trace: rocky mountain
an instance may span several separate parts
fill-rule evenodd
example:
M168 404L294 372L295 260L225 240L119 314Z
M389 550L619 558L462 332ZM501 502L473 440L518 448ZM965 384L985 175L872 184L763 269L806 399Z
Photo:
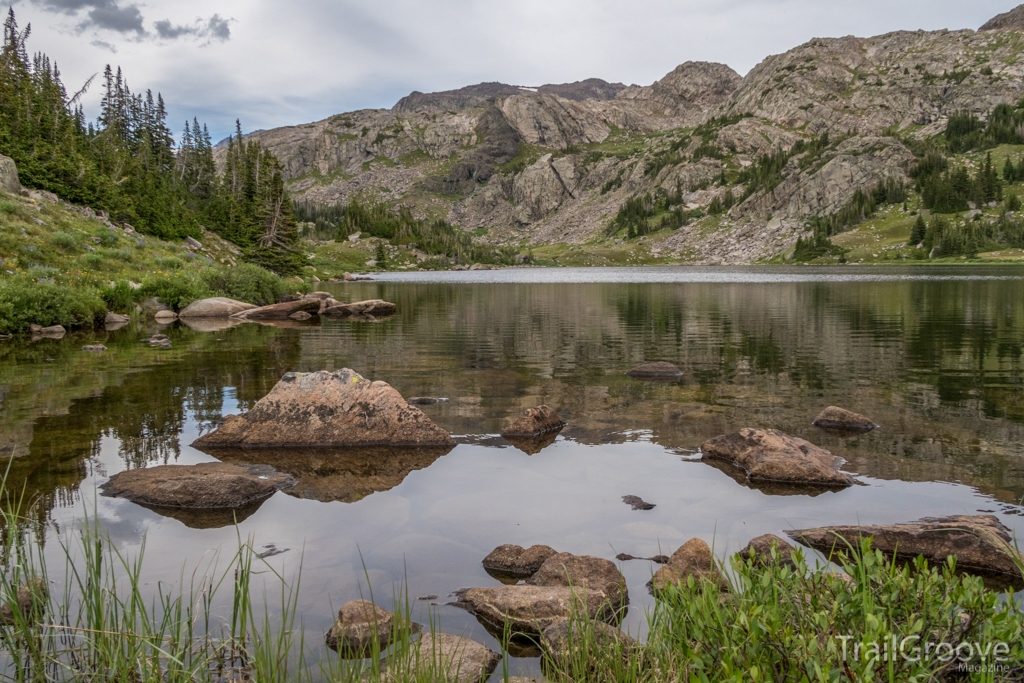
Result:
M638 238L655 257L698 262L748 263L787 252L803 232L809 218L837 213L860 192L888 179L904 179L917 161L904 142L941 133L951 113L967 110L983 116L997 104L1018 102L1024 94L1024 5L987 23L981 30L895 32L878 37L814 39L781 55L770 56L742 77L726 65L688 61L649 86L611 84L599 79L533 88L487 83L435 94L411 93L389 110L362 110L303 125L253 133L284 162L291 189L299 198L322 204L346 203L355 197L409 207L419 217L443 218L492 242L525 247L553 244L619 247L627 241L609 225L631 198L654 207L658 197L670 197L665 206L681 218L669 228ZM748 171L772 153L786 156L778 178L759 184Z

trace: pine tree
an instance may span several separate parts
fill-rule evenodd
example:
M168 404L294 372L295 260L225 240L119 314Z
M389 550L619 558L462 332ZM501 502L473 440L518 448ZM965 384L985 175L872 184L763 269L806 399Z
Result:
M924 241L927 230L927 225L924 219L923 215L919 214L912 230L908 244L911 246L916 246L920 244Z

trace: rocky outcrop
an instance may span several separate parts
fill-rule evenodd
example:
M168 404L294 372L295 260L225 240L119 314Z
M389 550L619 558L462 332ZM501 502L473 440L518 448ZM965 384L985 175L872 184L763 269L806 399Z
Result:
M549 84L538 87L536 91L543 95L554 95L565 99L577 101L594 100L613 100L626 86L621 83L611 83L595 77L581 81L564 84Z
M502 437L515 439L534 438L558 431L565 427L566 423L552 409L545 405L542 405L534 408L530 408L500 433Z
M256 309L255 305L223 297L215 297L192 302L179 312L179 318L184 319L211 318L226 318L237 314Z
M1024 30L1024 5L1021 5L1005 13L1000 14L990 20L980 27L978 31L987 31Z
M830 487L845 487L854 484L854 479L849 475L839 471L843 459L800 438L790 436L777 430L747 429L732 434L719 436L703 443L701 449L703 460L721 460L745 471L749 480Z
M167 465L123 471L113 476L99 488L105 496L123 498L146 506L205 509L240 508L270 496L277 491L294 485L295 479L264 465L243 465L216 462L193 465Z
M767 566L775 562L782 565L795 566L793 555L797 550L783 538L773 534L764 534L753 539L737 554L741 560L753 562L757 566Z
M384 662L381 680L390 683L417 679L422 672L430 672L430 680L446 683L478 683L485 680L493 672L501 658L500 654L472 640L448 634L431 631L423 634L412 649L411 656L403 654L391 654Z
M515 635L537 636L548 627L566 620L576 613L585 613L591 619L607 618L612 614L607 596L600 591L562 586L505 585L488 588L471 588L459 593L459 604L499 632L507 625Z
M286 320L292 315L300 311L315 314L319 312L321 307L321 300L314 298L302 298L294 301L288 301L261 307L255 307L242 310L230 315L234 319L246 321L273 320Z
M384 381L371 382L351 369L346 368L335 372L287 373L271 391L242 416L228 415L216 430L198 439L193 445L198 448L320 447L324 448L382 446L405 447L454 446L450 434L436 425L417 408L408 405L398 392Z
M838 431L857 432L867 432L880 428L878 425L865 416L834 406L828 406L815 419L812 424L819 428Z
M993 515L965 515L940 518L925 518L912 523L885 525L857 526L835 526L789 531L785 532L790 538L825 553L848 554L851 549L858 550L862 539L872 537L872 547L901 561L909 561L921 555L934 566L943 565L949 557L955 557L958 570L1018 583L1024 581L1021 570L1024 565L1024 557L1014 546L1010 531Z
M626 373L628 376L643 379L673 379L681 377L683 373L682 370L673 364L666 362L652 362L643 364L632 369Z
M628 591L624 577L611 561L591 556L579 556L568 553L559 553L546 559L535 573L528 579L527 583L536 586L564 586L585 589L590 593L601 592L615 611L629 604Z
M10 194L19 194L21 190L16 164L12 159L4 155L0 155L0 191L6 192Z
M568 146L602 142L609 136L610 128L592 109L581 103L555 96L526 94L507 97L497 104L508 123L527 144L555 149L564 149Z
M565 157L554 160L552 154L546 154L514 178L512 185L512 197L517 209L518 220L525 224L541 219L555 211L568 199L573 197L572 189L576 180L574 168L571 161Z
M534 545L527 549L517 545L506 544L496 548L483 559L482 564L485 570L490 574L500 579L509 578L515 580L528 578L537 572L547 559L557 554L555 550L545 545Z
M385 651L390 643L393 629L395 624L394 615L366 600L355 600L347 603L340 608L336 621L325 635L325 641L328 647L348 658L363 658L369 656L375 649L379 653Z
M661 79L648 87L631 86L617 94L617 100L630 100L644 103L653 111L664 116L687 117L688 123L725 103L742 82L742 78L734 70L723 64L703 62L686 62L676 68Z
M683 545L670 557L668 562L655 573L649 585L655 594L673 585L684 583L692 576L698 583L706 581L717 590L726 591L730 589L728 581L719 568L718 562L707 543L701 539L695 537Z

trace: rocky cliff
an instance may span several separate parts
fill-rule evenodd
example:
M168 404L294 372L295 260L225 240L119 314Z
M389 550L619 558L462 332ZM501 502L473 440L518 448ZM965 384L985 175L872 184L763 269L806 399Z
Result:
M951 113L966 110L983 115L997 104L1017 102L1024 94L1024 9L1018 8L989 22L979 31L898 32L872 38L815 39L784 54L769 57L743 77L725 65L688 61L649 86L611 84L596 78L571 84L522 87L490 82L438 94L411 93L390 110L366 110L337 115L324 121L252 134L281 158L296 196L320 203L345 203L355 196L409 207L419 216L446 219L493 242L524 247L555 243L621 245L624 237L608 227L627 200L672 197L667 207L684 218L681 226L644 238L653 254L680 260L743 263L769 258L790 249L810 218L839 212L856 194L886 179L905 179L916 160L901 140L939 134ZM817 150L788 158L780 176L768 185L751 184L745 172L766 156L819 140Z

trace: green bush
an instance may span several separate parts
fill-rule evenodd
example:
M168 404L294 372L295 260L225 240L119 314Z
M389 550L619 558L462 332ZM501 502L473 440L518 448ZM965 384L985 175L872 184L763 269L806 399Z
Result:
M286 283L274 273L253 264L242 264L234 268L221 270L208 270L202 273L201 280L212 296L221 296L257 305L267 305L278 302L281 296L286 293Z
M138 290L140 298L156 297L175 311L179 311L193 301L208 297L210 293L208 288L198 274L180 272L169 275L150 277L143 281L141 289Z
M95 289L85 286L70 287L51 281L34 281L26 277L0 279L0 333L4 334L25 331L32 323L44 326L61 325L67 328L86 327L94 325L106 312L106 305Z
M139 290L132 288L127 281L122 279L105 288L101 291L101 295L109 310L121 312L129 312L134 304L139 298Z
M78 246L78 241L74 235L66 232L56 232L51 239L53 244L58 248L65 251L74 251Z

